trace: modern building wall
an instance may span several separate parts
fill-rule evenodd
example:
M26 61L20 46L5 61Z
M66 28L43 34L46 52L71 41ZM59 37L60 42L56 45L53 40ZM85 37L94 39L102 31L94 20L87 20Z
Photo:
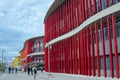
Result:
M49 72L61 73L76 74L90 76L95 76L99 77L103 76L106 77L119 78L120 76L120 25L120 0L55 0L54 2L48 11L45 17L44 23L45 25L45 36L44 40L46 45L45 48L45 70Z
M44 64L43 58L44 60L43 56L44 58L43 44L43 42L44 36L39 36L41 37L37 37L29 39L25 41L24 47L20 52L21 65L25 67L29 67L28 66L30 67L36 64Z

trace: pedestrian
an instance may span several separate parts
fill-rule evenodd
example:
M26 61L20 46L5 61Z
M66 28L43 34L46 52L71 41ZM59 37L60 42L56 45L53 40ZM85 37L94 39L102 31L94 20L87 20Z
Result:
M43 67L40 67L41 73L43 72Z
M31 66L30 71L31 71L31 75L33 75L33 71Z
M10 75L11 69L10 65L8 69L9 73Z
M30 73L30 68L28 66L27 70L29 76Z
M35 67L33 67L33 68L34 80L36 79L37 72L37 68Z
M24 72L26 72L26 66L24 69Z
M17 66L15 69L15 70L17 74Z

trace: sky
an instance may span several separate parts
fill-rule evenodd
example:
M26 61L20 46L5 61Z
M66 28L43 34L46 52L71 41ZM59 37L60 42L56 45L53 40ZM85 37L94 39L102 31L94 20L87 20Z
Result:
M0 0L0 58L1 58L3 52L3 57L6 61L10 61L15 58L15 57L19 55L19 51L23 49L24 43L26 40L31 38L39 36L43 36L44 34L44 18L46 13L53 2L55 0Z

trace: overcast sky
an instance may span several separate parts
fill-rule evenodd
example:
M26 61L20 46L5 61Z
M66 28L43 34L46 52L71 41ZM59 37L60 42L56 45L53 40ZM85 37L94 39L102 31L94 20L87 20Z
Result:
M44 25L43 23L45 15L48 9L53 2L55 0L0 0L0 59L1 57L2 51L3 49L3 54L6 60L12 60L15 56L19 55L19 51L23 48L24 43L27 39L38 36L43 36L44 34Z

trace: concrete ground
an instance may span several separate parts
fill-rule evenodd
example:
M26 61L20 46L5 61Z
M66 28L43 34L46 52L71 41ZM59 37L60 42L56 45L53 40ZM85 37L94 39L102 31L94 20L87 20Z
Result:
M29 75L29 77L26 71L26 73L24 72L18 72L17 74L13 73L12 75L12 73L10 74L6 72L4 73L0 76L0 80L34 80L34 76L33 75ZM38 72L37 76L35 80L50 80L46 78L48 78L48 77L46 73L42 73L39 71ZM40 75L42 74L42 76Z
M116 80L120 80L120 79L114 78L110 78L98 77L100 78L96 77L90 76L89 77L87 76L77 75L69 74L55 73L50 73L50 74L46 72L41 73L39 70L37 73L37 78L35 80ZM33 75L29 75L29 77L26 71L26 73L24 72L18 72L17 74L13 73L14 74L8 74L10 73L6 72L2 74L1 73L0 80L34 80L34 76L33 78Z

